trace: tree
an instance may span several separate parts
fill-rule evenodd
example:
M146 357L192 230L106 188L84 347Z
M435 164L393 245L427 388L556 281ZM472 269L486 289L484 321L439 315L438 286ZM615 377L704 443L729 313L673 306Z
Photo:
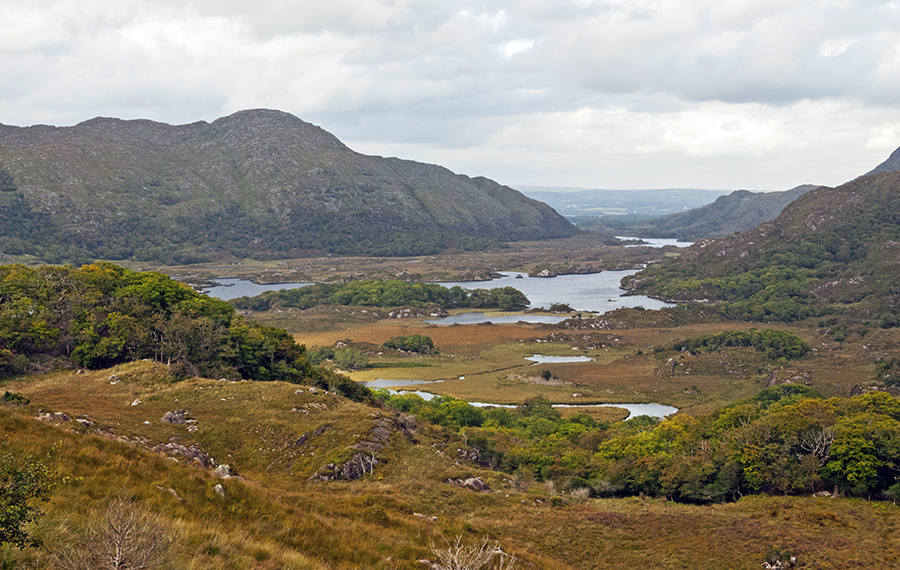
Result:
M56 552L53 557L56 566L65 570L149 570L167 566L173 558L173 540L158 519L138 506L132 497L124 495L111 500L99 520L76 545Z
M24 527L28 523L33 522L40 514L40 510L33 503L45 500L55 484L55 477L46 461L38 460L29 455L24 457L7 454L0 457L0 545L10 545L21 548L27 545L36 545L35 541Z
M494 559L498 557L497 570L511 570L516 568L516 558L502 551L499 545L486 538L479 543L471 545L463 545L462 534L451 541L444 538L445 546L441 547L432 544L432 553L439 561L437 566L442 570L480 570L484 568L491 568Z

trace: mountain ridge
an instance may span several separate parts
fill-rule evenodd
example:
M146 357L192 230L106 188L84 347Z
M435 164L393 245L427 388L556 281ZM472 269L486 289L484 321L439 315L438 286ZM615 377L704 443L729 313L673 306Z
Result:
M549 207L486 178L459 175L441 166L359 154L323 129L282 111L246 110L213 121L174 126L143 119L131 120L97 117L70 127L0 127L0 170L8 172L14 182L0 209L27 219L37 219L55 238L37 243L1 226L4 253L40 253L61 240L74 252L113 259L128 258L166 260L178 256L230 254L241 257L286 257L305 250L373 255L414 255L434 253L449 248L478 248L493 242L568 237L579 231Z

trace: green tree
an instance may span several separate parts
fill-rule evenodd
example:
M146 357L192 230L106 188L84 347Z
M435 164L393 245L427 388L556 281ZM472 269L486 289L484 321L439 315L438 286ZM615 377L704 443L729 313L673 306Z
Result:
M55 478L47 462L28 456L7 455L0 456L0 544L21 548L27 545L36 545L36 541L30 536L26 528L27 524L34 521L41 513L35 503L45 500L54 486Z

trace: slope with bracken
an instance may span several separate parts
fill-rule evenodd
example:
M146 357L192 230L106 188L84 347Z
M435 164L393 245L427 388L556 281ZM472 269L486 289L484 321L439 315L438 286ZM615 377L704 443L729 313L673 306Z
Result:
M900 298L900 173L888 172L866 176L835 188L822 187L807 193L788 206L776 220L719 240L701 240L686 251L679 259L653 266L634 276L626 284L629 291L677 301L725 301L730 316L755 320L796 320L811 316L834 313L877 319L886 327L896 322Z

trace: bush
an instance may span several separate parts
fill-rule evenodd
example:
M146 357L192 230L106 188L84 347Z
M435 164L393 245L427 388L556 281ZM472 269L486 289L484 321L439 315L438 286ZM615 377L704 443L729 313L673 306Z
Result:
M337 366L344 370L359 370L369 366L369 360L366 354L355 348L342 348L334 350L334 361Z

